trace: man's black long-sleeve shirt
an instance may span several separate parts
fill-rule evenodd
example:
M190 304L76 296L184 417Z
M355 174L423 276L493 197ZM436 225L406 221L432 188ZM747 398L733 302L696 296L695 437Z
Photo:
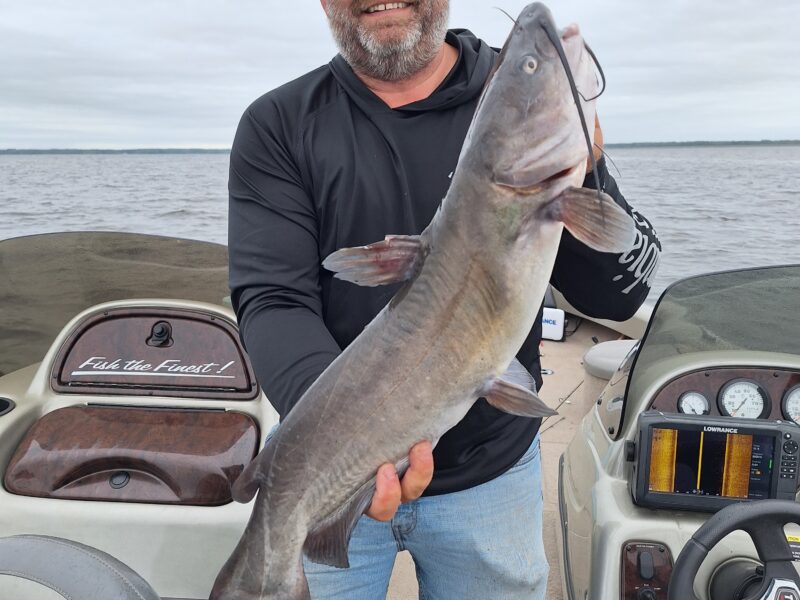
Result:
M322 67L259 98L244 113L231 150L229 234L230 286L242 336L262 388L283 418L308 387L394 295L400 284L369 289L336 279L321 266L322 259L340 248L364 245L383 239L386 234L418 234L428 225L446 192L481 92L497 53L466 30L449 31L446 41L459 50L459 59L446 79L429 98L391 110L360 81L340 55ZM646 297L660 247L648 222L628 206L602 162L597 169L603 189L634 217L639 230L636 246L624 255L602 254L587 248L565 231L551 280L576 308L592 316L621 320L633 314ZM426 495L462 490L492 479L507 470L528 449L541 421L502 413L480 399L458 425L443 436L434 451L435 475ZM541 384L538 347L541 336L540 317L517 356Z

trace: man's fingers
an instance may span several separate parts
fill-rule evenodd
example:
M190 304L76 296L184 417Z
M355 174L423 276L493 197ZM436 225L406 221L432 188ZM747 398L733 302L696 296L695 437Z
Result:
M599 157L602 156L602 149L604 145L603 134L602 129L599 122L599 118L596 117L595 123L594 140L594 152L595 156L599 161Z
M411 450L409 454L410 463L408 468L400 483L402 491L402 502L407 502L415 499L419 497L431 482L434 468L433 462L432 447L431 443L426 440L415 445Z
M401 485L394 466L390 464L384 464L379 468L376 478L376 490L369 508L366 512L368 516L379 521L389 521L394 515L401 502Z
M593 136L592 152L595 161L599 161L603 154L602 148L604 143L602 130L600 126L599 119L596 115ZM587 168L586 166L587 173L591 173L593 166L592 161L592 157L587 158Z
M418 498L429 484L433 475L433 465L432 446L430 442L424 441L414 445L409 454L409 467L401 482L398 477L394 466L390 464L385 464L380 467L376 476L376 490L369 508L365 514L378 521L388 521L394 516L401 502L407 502Z

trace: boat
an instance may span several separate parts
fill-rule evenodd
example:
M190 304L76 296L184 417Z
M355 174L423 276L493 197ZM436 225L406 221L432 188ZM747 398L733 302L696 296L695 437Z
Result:
M226 247L218 244L134 233L82 232L36 235L0 241L0 466L0 598L40 600L69 597L91 600L195 600L207 598L215 578L245 529L252 505L232 502L229 488L279 419L256 382L228 300ZM624 324L595 320L579 313L556 293L553 301L568 319L563 335L543 342L543 399L559 412L541 425L546 547L551 568L548 599L597 599L772 598L800 598L799 580L791 565L792 548L800 557L800 533L783 535L783 524L794 519L797 473L790 442L800 441L800 340L796 311L800 290L800 266L787 266L703 275L672 284L654 307L646 306ZM411 559L400 553L387 599L400 600L417 596ZM749 530L759 548L741 531L710 543L708 536L731 524ZM698 538L713 546L706 558L697 550ZM683 451L692 439L695 461Z
M218 571L237 543L248 520L252 506L231 501L230 484L253 457L278 416L263 397L238 336L235 317L227 301L227 248L218 244L131 233L71 232L14 238L0 241L0 336L0 463L4 467L0 498L0 572L27 572L21 558L33 560L30 576L80 598L103 600L145 597L192 599L207 598ZM53 590L22 577L0 577L0 598L50 600ZM102 592L90 596L86 586L108 573L107 563L122 574L124 565L142 578L136 587L132 577L112 578ZM64 542L81 544L63 552ZM76 570L75 559L86 571Z
M800 507L797 503L800 424L800 320L796 317L800 295L800 265L735 270L692 277L674 283L660 296L643 336L610 377L601 392L588 398L587 412L559 460L557 476L561 572L565 598L668 600L800 599L800 578L792 560L800 559Z

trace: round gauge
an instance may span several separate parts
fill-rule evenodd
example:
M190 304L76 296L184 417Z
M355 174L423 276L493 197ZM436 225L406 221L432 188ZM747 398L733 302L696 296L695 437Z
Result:
M698 415L709 414L709 403L707 398L702 393L694 391L686 391L678 398L678 409L681 413Z
M726 383L720 391L718 401L720 411L724 415L733 417L754 419L765 417L769 412L768 397L766 391L754 381L746 379L735 379Z
M795 385L785 393L782 402L782 411L784 416L800 426L800 385Z

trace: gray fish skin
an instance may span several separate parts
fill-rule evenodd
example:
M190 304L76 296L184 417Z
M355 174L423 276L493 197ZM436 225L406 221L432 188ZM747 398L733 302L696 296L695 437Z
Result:
M584 176L588 149L565 71L541 23L556 30L548 9L537 2L524 9L504 47L502 61L485 90L464 145L449 193L427 230L400 249L402 268L387 267L386 253L373 258L368 248L337 252L323 263L346 279L371 285L410 278L398 294L312 385L235 484L234 498L247 502L258 491L251 518L239 544L216 580L211 600L302 600L310 597L302 567L303 547L311 559L345 567L350 528L369 503L378 466L389 461L403 470L411 446L422 440L436 441L459 422L478 398L486 395L495 406L534 417L552 413L514 377L510 385L498 380L508 369L533 324L549 280L564 223L580 239L601 250L622 253L633 241L633 222L608 196L600 203L595 192L578 191ZM598 89L595 72L577 29L566 29L561 41L582 96L593 97ZM588 123L594 124L593 103L582 103Z

